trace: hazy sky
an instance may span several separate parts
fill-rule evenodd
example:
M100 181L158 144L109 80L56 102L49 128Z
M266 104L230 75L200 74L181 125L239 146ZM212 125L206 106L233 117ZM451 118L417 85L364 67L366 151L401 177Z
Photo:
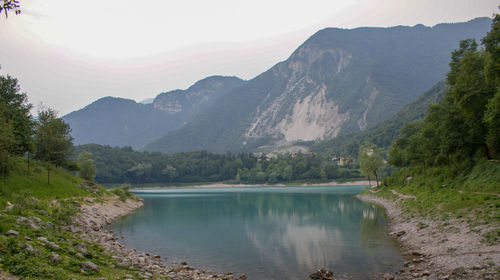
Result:
M84 1L64 0L20 0L22 14L18 16L11 14L7 20L2 13L0 20L0 74L10 74L18 79L23 90L28 94L30 102L37 105L41 102L59 111L61 115L81 108L99 98L106 96L113 96L133 99L138 101L155 96L161 92L179 88L186 88L198 80L211 75L232 75L249 80L286 58L306 39L320 29L327 27L353 28L363 26L387 26L424 24L430 26L443 22L460 22L483 16L491 17L498 9L499 2L495 0L312 0L308 1L288 0L185 0L181 1L159 0L88 0Z

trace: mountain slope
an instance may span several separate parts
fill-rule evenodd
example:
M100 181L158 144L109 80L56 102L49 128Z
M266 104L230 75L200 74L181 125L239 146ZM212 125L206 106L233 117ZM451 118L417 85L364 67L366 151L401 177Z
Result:
M111 97L106 97L96 101L82 109L63 116L63 119L72 127L72 135L75 140L75 144L95 143L104 145L119 146L131 146L135 148L140 148L158 137L190 120L194 115L198 114L213 104L214 100L236 87L243 85L245 81L235 77L212 76L199 81L186 90L176 90L162 93L157 96L152 103L146 104L137 103L133 100Z
M168 152L203 150L219 152L251 150L263 144L279 145L300 140L313 140L330 139L340 134L362 130L390 117L421 93L443 78L448 68L450 52L457 47L460 40L467 38L478 38L484 35L491 25L491 19L481 18L464 23L452 24L440 24L430 28L420 25L409 27L340 29L330 28L319 31L302 44L286 61L282 62L219 99L207 110L182 127L171 132L146 146L145 150Z
M388 148L396 138L400 136L400 131L404 125L410 122L422 120L427 113L430 105L439 103L444 96L447 88L444 80L432 87L432 88L404 107L392 117L364 130L339 136L330 140L319 142L311 147L311 151L318 152L324 152L332 154L356 156L360 145L365 142L373 143L382 148Z

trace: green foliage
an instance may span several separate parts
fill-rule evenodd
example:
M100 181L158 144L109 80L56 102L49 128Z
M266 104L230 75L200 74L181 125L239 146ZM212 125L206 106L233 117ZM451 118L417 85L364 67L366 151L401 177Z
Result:
M487 129L486 142L488 153L491 158L500 159L500 87L495 94L494 97L489 100L484 113L484 121Z
M36 161L32 161L32 171L29 173L26 172L26 167L27 159L23 159L16 157L12 159L12 168L10 173L4 180L0 180L0 208L4 208L7 201L13 202L19 200L19 198L25 198L29 203L29 198L34 197L39 199L50 200L61 199L70 197L87 196L91 194L76 186L82 181L61 169L52 168L51 179L51 184L47 184L46 176L47 172L46 165Z
M4 122L10 122L12 125L15 138L15 145L12 152L16 155L21 155L30 150L30 145L33 128L33 121L30 115L30 111L33 106L27 102L27 95L24 93L20 93L20 88L17 79L8 76L0 76L0 113Z
M494 68L500 60L500 53L498 49L498 31L500 27L500 15L497 15L493 23L492 31L483 40L486 49L480 50L474 40L461 41L459 49L453 52L448 75L449 88L444 99L440 103L429 107L429 113L423 121L408 124L402 131L402 137L396 140L390 149L390 163L401 168L385 179L383 184L387 186L382 190L381 195L389 195L392 188L398 188L398 192L415 195L418 199L405 199L404 206L409 215L420 215L446 220L450 218L465 219L473 229L478 226L490 223L490 229L498 228L500 220L500 164L498 160L498 129L500 121L498 89L500 88L500 71ZM498 244L498 229L483 233L484 241L491 244Z
M124 184L120 186L120 187L112 189L111 192L119 197L119 200L124 202L126 200L135 198L135 196L131 193L129 192L130 186L131 188L130 184Z
M58 118L56 112L51 109L39 112L36 131L34 140L36 149L35 158L47 162L47 180L50 184L50 164L53 164L57 167L66 165L72 146L72 138L70 134L71 128L62 119Z
M368 178L372 176L376 177L377 187L379 184L379 178L380 172L384 167L384 162L380 152L376 146L372 144L366 144L360 148L359 155L359 162L361 173Z
M2 114L0 114L0 170L1 174L4 178L7 176L8 172L11 168L11 157L13 156L13 152L16 141L13 126L11 122L5 120ZM2 106L4 104L0 104L0 113Z
M88 152L85 151L80 153L77 159L77 161L79 172L80 177L88 181L93 182L96 175L96 167L92 158L92 154Z
M403 137L397 140L391 148L390 155L390 162L398 167L409 166L422 166L424 170L430 166L444 166L465 163L468 168L474 165L474 159L484 157L497 158L498 154L500 121L498 89L500 85L500 78L493 76L495 72L488 68L490 64L499 59L500 52L490 52L488 47L484 50L478 50L477 43L472 39L461 41L459 49L453 52L448 77L449 88L444 99L438 104L431 106L428 114L422 123L408 125L403 131ZM500 24L499 17L495 20L493 30ZM485 37L491 39L490 33Z
M204 151L180 153L169 155L159 153L139 152L135 151L130 148L114 148L92 144L75 147L74 152L79 153L85 151L92 152L97 168L96 181L102 183L132 183L137 184L160 183L172 183L232 181L239 175L238 182L251 183L273 183L297 180L312 180L319 179L326 180L346 178L360 178L355 169L339 169L336 164L331 163L328 157L320 154L309 155L297 154L295 158L290 154L285 154L270 158L264 155L259 157L252 154L241 153L236 155L230 153L224 154L215 154Z

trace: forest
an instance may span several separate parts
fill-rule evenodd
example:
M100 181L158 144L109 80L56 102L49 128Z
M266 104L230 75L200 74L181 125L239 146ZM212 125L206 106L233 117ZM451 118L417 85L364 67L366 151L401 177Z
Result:
M218 154L204 151L176 153L170 155L157 152L138 152L129 147L122 148L105 146L94 144L88 144L75 147L73 155L77 155L85 151L92 154L97 168L96 181L100 183L131 183L135 184L154 183L229 181L235 183L272 183L288 182L300 180L324 180L357 178L361 177L356 164L339 166L326 155L318 154L283 154L276 157L269 157L264 154L258 156L251 153L245 153L233 154L229 152L225 154Z

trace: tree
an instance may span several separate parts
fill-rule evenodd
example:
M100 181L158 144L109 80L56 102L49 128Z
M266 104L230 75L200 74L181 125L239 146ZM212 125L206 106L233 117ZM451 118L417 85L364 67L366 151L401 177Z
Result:
M0 101L3 107L0 114L2 114L5 120L11 122L16 143L12 150L13 153L17 155L22 155L31 149L32 143L33 128L34 124L30 112L32 105L27 102L27 95L20 92L20 87L17 80L8 75L6 76L0 76Z
M11 166L11 158L13 154L13 150L15 145L15 138L12 123L4 118L2 114L0 114L0 170L2 174L4 179L5 179ZM3 107L2 104L0 104L0 113Z
M96 174L96 167L92 158L92 154L86 151L85 151L81 153L80 153L77 159L78 169L79 167L79 174L81 178L88 181L93 182Z
M19 2L18 0L0 0L0 15L2 11L5 13L6 18L8 18L8 11L15 11L13 12L17 15L21 13Z
M70 135L71 130L68 124L61 119L57 118L57 114L53 109L48 109L38 113L38 117L35 138L35 158L47 162L47 175L49 185L50 183L50 164L54 164L56 167L65 165L70 154L70 150L72 146L72 138Z
M382 157L380 153L373 144L367 144L359 148L359 161L361 172L364 175L368 178L372 175L376 177L377 187L379 184L378 172L384 167L384 162Z
M486 142L488 149L488 154L490 158L496 159L500 159L500 88L496 93L494 97L490 99L487 105L487 109L484 115L484 121L487 127L488 133L487 131Z
M166 176L164 177L166 177L168 181L171 181L178 176L177 169L170 165L166 165L166 167L162 170L161 174Z

